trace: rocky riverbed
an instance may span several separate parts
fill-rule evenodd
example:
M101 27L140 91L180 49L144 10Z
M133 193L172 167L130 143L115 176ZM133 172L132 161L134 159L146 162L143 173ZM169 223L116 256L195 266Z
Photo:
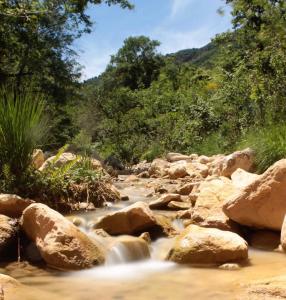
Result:
M286 160L279 161L262 175L251 173L251 153L247 150L227 156L205 157L189 157L171 154L164 160L156 160L150 165L141 164L137 175L120 176L113 181L123 201L106 203L104 208L63 216L44 205L14 196L4 195L0 196L1 230L1 249L12 249L21 254L19 262L2 259L0 299L69 299L176 299L286 299L286 267L284 218L286 205L286 190L284 182L286 177ZM15 203L19 204L14 212Z

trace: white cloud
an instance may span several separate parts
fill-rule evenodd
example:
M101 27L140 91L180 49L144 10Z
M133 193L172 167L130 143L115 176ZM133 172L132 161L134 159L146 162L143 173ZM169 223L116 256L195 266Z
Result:
M171 18L173 18L180 14L180 13L184 12L185 9L195 1L193 0L172 0L171 13Z
M209 42L211 37L213 36L213 32L207 27L203 27L195 30L185 31L179 31L167 29L158 29L153 33L152 37L158 39L161 43L160 49L163 54L172 53L184 49L201 47L205 45Z

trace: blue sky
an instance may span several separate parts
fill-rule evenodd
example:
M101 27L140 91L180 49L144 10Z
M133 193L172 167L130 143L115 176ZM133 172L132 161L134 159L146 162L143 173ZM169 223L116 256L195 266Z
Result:
M218 33L231 29L231 20L229 8L225 6L225 1L221 0L131 0L135 5L135 9L132 11L120 9L118 6L109 7L105 5L95 6L87 10L95 22L92 33L85 35L75 42L74 46L79 55L78 59L83 68L83 79L87 79L103 72L112 54L116 53L118 49L122 46L124 39L130 36L145 35L153 39L161 41L160 52L164 54L175 52L182 49L200 47L206 44ZM225 9L225 16L218 15L217 9L221 7Z

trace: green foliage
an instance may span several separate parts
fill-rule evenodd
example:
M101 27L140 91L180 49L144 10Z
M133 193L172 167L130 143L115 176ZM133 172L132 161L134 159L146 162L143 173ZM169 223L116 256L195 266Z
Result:
M20 93L3 88L0 91L0 168L2 171L3 175L6 179L11 178L14 176L18 177L26 171L31 163L33 150L40 146L43 139L47 132L47 125L43 117L44 109L44 102L43 97L38 94L31 91L23 91Z
M250 130L242 139L238 146L243 147L251 147L255 152L257 171L261 173L265 171L269 167L277 161L286 157L286 123L282 124L276 124L272 125L262 128L258 128Z

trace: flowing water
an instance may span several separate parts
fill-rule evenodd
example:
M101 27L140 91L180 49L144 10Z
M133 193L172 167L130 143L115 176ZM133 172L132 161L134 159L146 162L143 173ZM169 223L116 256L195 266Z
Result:
M92 299L103 300L150 300L169 300L197 299L201 300L212 299L219 299L226 300L235 299L243 290L243 284L256 280L286 274L286 255L281 253L261 251L250 249L249 255L250 259L248 265L238 270L232 271L215 268L197 268L189 266L181 266L162 260L173 242L169 239L161 238L151 244L151 258L134 262L130 262L134 259L134 255L136 251L136 259L140 258L140 249L125 247L119 244L113 248L108 257L105 265L85 271L62 273L44 268L36 267L22 263L18 264L14 263L5 267L1 272L14 277L27 286L16 299L25 300L88 300ZM147 181L141 181L133 185L119 184L125 194L129 195L130 201L122 203L84 215L87 224L82 229L88 232L88 225L92 220L113 210L119 209L139 200L150 201L146 196L150 191L146 186ZM175 225L178 229L182 228L182 224L176 221Z

